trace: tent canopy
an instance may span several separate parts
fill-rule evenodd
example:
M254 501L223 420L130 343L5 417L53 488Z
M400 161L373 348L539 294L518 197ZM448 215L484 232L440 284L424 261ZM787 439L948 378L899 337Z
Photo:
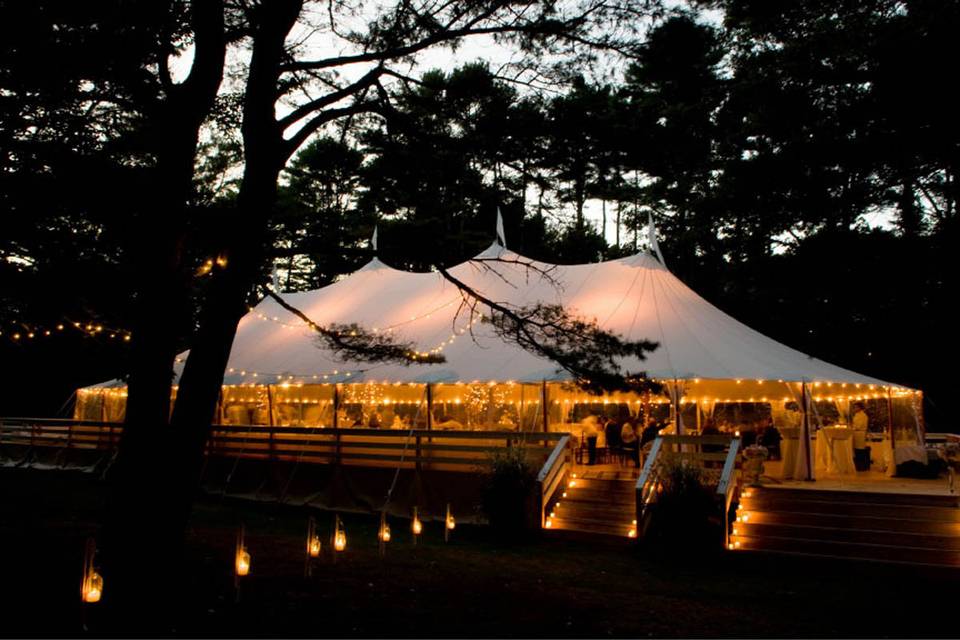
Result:
M571 377L558 366L496 336L491 326L462 306L463 294L438 272L416 273L394 269L375 258L361 269L328 286L307 292L282 294L284 299L320 325L353 323L413 343L418 351L443 353L447 362L431 364L359 363L342 362L320 344L309 326L268 297L241 319L225 376L224 384L269 383L286 380L304 383L382 381L394 382L561 381ZM600 326L629 340L652 340L660 345L643 361L632 359L623 362L624 372L644 372L651 378L664 380L797 381L883 385L890 384L817 359L786 346L746 326L702 299L648 253L598 263L564 266L531 261L495 243L476 258L449 269L454 276L492 300L518 305L561 304L573 315L597 321ZM177 373L181 371L185 354L178 358Z

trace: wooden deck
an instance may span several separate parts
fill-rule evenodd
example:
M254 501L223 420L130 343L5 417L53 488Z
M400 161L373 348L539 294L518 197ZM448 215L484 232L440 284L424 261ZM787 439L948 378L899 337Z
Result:
M795 480L780 480L781 470L781 461L768 461L763 464L765 468L762 485L772 489L780 488L799 489L815 491L850 491L880 493L951 496L949 489L947 476L934 479L924 479L889 477L884 473L874 470L858 472L851 476L827 476L817 478L813 481Z

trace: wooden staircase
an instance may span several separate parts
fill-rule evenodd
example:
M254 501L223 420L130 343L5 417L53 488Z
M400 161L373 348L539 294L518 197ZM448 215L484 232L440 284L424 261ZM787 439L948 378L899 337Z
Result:
M799 489L750 487L742 492L728 549L927 565L960 567L960 510L956 496Z
M544 526L550 532L567 532L576 534L614 538L628 539L636 537L635 481L571 477L566 487L548 508Z

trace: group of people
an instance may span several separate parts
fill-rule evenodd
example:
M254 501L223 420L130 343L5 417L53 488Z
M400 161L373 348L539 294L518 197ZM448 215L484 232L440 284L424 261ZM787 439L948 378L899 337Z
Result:
M632 419L626 419L621 422L609 417L601 417L591 414L583 418L581 422L583 441L586 447L587 458L586 465L593 465L597 463L598 442L603 438L603 444L610 453L617 454L623 454L625 458L632 460L636 467L640 466L640 450L646 442L654 439L664 425L655 422L644 429L639 429Z

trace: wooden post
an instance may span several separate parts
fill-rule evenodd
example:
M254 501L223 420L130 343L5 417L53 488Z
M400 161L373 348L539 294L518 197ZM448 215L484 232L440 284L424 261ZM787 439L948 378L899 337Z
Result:
M421 435L417 434L415 437L415 454L416 458L415 463L415 468L417 472L421 472L422 468L421 456L422 454L421 439Z

